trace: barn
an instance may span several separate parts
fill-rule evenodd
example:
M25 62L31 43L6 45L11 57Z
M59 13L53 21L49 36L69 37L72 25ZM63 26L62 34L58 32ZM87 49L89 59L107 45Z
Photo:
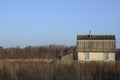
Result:
M77 35L77 52L78 60L83 61L115 61L115 54L116 44L116 40L115 35L94 35L88 34L90 35Z

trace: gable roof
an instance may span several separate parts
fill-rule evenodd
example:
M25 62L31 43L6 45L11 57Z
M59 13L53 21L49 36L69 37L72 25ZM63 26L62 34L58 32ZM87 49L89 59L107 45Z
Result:
M115 35L77 35L77 40L115 40Z

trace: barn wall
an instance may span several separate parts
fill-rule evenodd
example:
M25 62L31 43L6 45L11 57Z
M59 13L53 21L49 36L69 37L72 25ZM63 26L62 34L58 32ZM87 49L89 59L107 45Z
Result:
M85 60L85 57L84 52L78 52L78 60Z
M115 53L109 53L109 60L114 61L115 59Z
M104 60L104 53L100 53L99 51L99 53L95 52L94 53L90 53L89 56L90 56L90 60L99 60L97 61L101 60Z
M89 60L86 61L104 61L104 53L100 52L90 52L89 55ZM81 60L85 61L85 52L78 52L78 60ZM114 61L115 59L115 53L108 53L108 60L106 61Z
M105 51L110 52L115 52L116 45L114 44L116 43L115 40L77 40L77 51L84 52L85 51L98 52L107 52Z

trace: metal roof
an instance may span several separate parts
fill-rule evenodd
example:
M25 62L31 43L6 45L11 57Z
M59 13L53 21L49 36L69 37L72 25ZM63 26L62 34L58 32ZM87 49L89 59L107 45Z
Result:
M77 40L115 40L115 35L77 35Z

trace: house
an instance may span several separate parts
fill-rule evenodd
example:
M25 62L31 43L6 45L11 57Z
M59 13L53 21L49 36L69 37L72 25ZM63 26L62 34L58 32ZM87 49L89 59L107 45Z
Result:
M77 52L78 60L85 61L115 61L115 54L116 44L116 40L115 35L94 35L88 34L90 35L78 35L77 38Z

